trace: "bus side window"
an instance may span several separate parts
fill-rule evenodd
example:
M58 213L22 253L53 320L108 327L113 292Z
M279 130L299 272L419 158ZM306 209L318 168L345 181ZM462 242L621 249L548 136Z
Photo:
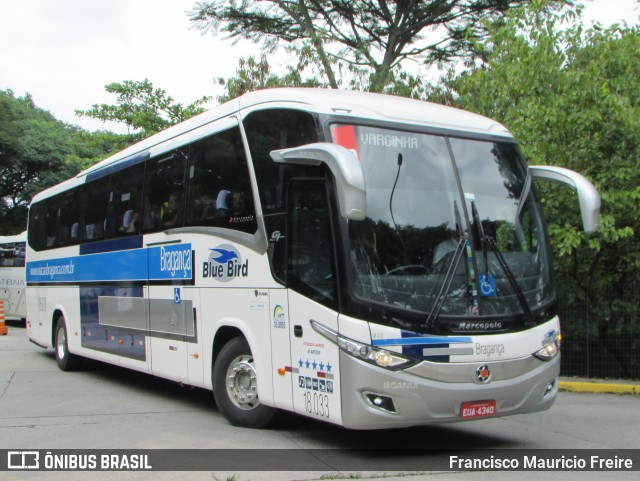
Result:
M161 155L158 159L151 159L147 164L147 171L145 179L143 208L142 213L142 225L143 231L148 232L156 230L163 230L182 226L184 221L184 188L185 168L189 147Z
M105 177L86 184L83 188L82 197L82 203L84 214L85 234L87 240L97 240L104 237L105 226L109 199L109 177Z
M289 238L288 246L288 280L290 288L297 290L315 300L334 308L337 301L337 293L333 236L331 230L331 221L325 184L325 180L293 180L290 185L288 193L288 221L287 234Z
M270 240L268 253L273 276L283 284L286 284L287 274L285 243L286 219L285 210L287 187L291 178L308 177L324 177L324 169L314 166L276 164L270 157L270 151L299 146L320 141L324 139L313 115L307 112L290 109L266 109L250 113L242 122L246 133L256 178L267 235Z
M31 206L29 214L28 225L28 236L27 236L29 244L34 250L38 251L44 249L46 245L45 223L46 209L43 202L39 202Z
M323 176L323 170L316 167L296 166L283 166L274 162L269 155L272 150L294 147L321 141L318 128L314 117L310 114L302 111L285 109L268 109L250 113L243 122L258 184L261 203L264 215L274 214L284 211L286 187L290 179L295 176Z
M223 227L253 234L257 229L255 207L247 162L239 129L236 127L203 139L192 144L188 176L187 225L205 225Z
M53 247L55 243L56 239L56 229L57 225L58 209L59 200L56 196L54 198L47 200L45 206L45 247Z
M75 189L61 195L59 199L59 204L57 225L55 241L55 246L64 246L72 244L78 241L77 233L79 229L80 206L79 199L79 189ZM74 229L76 234L75 238L73 237Z
M120 236L134 234L140 232L140 215L142 203L143 178L144 174L144 164L140 164L127 169L112 175L110 182L110 191L109 226L108 231L113 235Z

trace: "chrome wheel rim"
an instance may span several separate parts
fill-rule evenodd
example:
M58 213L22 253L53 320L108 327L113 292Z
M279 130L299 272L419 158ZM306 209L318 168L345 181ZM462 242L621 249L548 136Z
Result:
M257 391L257 377L253 361L253 357L249 355L243 355L234 359L230 364L227 370L226 377L226 389L229 398L236 407L245 410L250 410L255 408L260 404Z
M59 359L64 359L66 352L66 333L64 328L60 328L58 331L56 350Z

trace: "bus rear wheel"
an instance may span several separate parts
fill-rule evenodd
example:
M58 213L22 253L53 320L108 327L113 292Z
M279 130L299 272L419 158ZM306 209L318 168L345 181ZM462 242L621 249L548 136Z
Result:
M273 419L276 409L260 403L257 387L257 375L251 350L245 338L240 336L232 339L224 345L215 361L213 371L213 390L216 403L221 413L232 425L255 428L262 428L267 426Z
M64 317L60 316L56 324L55 339L54 350L55 348L55 357L59 368L64 371L72 371L78 369L80 365L81 359L80 357L69 352L68 345L68 337L66 325Z

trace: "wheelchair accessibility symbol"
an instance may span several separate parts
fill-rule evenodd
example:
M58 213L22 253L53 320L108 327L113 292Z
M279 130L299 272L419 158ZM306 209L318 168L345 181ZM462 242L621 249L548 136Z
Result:
M496 297L497 295L495 280L494 276L491 274L480 274L479 277L480 291L482 296L487 297Z
M180 304L181 302L181 297L180 288L174 288L174 304Z

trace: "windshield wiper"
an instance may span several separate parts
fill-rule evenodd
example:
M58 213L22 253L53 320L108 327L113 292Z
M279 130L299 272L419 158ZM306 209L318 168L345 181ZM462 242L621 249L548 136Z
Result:
M425 327L429 328L436 319L437 319L446 299L452 283L454 275L467 243L468 236L459 237L458 243L454 252L452 260L448 266L444 281L436 298L436 300L428 317L425 323Z
M453 202L456 221L456 228L458 235L458 242L454 251L452 259L448 265L444 280L438 293L436 299L427 319L424 324L426 328L430 327L438 317L443 306L450 289L453 279L456 270L468 241L468 235L462 233L462 224L459 211L456 202Z
M487 245L496 257L518 300L528 321L533 324L534 319L523 292L516 280L511 269L504 258L498 247L495 239L485 233L474 201L471 201L471 206L473 222L476 227L482 250L485 264L486 275L489 275L488 269L487 250Z

